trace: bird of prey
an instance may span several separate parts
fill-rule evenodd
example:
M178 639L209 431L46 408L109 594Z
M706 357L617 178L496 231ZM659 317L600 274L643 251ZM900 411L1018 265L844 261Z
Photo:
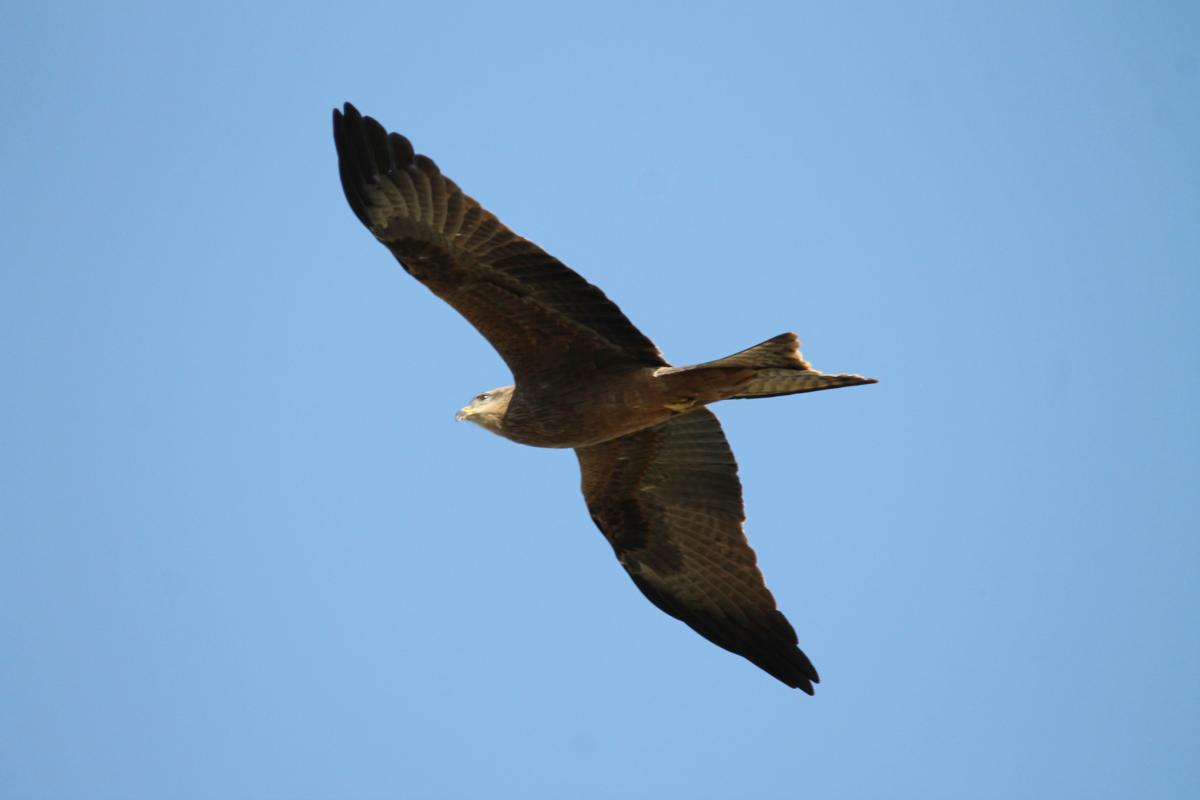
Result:
M876 382L863 376L826 374L812 369L800 354L798 336L788 332L725 358L686 367L670 366L656 346L597 288L529 240L514 233L442 173L430 158L415 153L410 142L347 104L332 116L341 183L353 213L413 277L459 312L494 346L513 374L514 384L480 393L457 415L514 442L540 447L575 449L581 469L583 495L591 516L638 589L659 609L678 619L715 644L745 658L789 686L812 694L819 677L765 584L743 530L744 512L736 462L710 404L725 399L772 397Z

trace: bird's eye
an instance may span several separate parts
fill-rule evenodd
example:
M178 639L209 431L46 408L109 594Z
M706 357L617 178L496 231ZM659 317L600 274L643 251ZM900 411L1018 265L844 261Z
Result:
M486 393L482 393L476 397L477 402L478 401L484 401L488 399L490 394Z

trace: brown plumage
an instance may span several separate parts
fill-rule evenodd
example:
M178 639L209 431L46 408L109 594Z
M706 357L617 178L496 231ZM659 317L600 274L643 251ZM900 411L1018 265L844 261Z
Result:
M797 336L789 332L721 360L675 368L603 293L536 245L513 233L445 176L429 158L415 154L409 141L347 104L333 115L342 186L355 215L394 255L406 271L457 310L491 342L512 371L515 384L480 394L458 414L508 439L535 446L575 448L581 465L583 493L591 516L640 590L656 605L714 643L744 657L788 685L811 694L818 673L797 645L797 636L768 591L742 528L744 516L736 463L716 417L705 406L718 400L778 396L875 382L857 375L829 375L813 370L801 356Z

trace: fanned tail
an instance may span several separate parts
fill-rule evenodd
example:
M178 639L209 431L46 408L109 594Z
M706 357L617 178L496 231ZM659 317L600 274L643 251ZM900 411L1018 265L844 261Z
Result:
M681 371L737 370L752 369L753 374L748 383L738 389L735 394L726 396L730 399L746 399L770 397L876 383L876 379L854 374L827 374L813 369L800 353L800 343L797 334L789 332L772 338L752 347L722 359L682 368Z

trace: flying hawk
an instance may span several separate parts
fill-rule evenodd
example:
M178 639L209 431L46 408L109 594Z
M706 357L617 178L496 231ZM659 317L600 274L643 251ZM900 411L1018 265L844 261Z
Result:
M333 118L341 182L351 210L412 276L463 315L497 350L512 372L515 384L479 393L458 415L518 444L575 449L581 467L583 496L591 516L635 584L653 604L719 646L744 657L789 686L811 694L818 675L763 580L743 530L744 512L736 462L717 419L707 406L719 400L786 395L876 382L858 375L832 375L813 370L801 356L797 335L788 332L731 356L694 366L671 367L656 346L597 288L530 241L515 234L447 178L402 135L391 133L348 103Z

